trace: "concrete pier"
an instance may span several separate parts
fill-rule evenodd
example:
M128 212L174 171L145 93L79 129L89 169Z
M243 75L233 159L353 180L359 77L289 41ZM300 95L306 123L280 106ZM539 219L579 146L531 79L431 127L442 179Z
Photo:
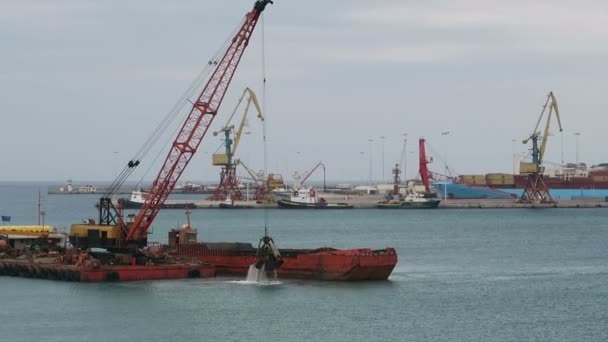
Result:
M527 204L519 203L513 199L448 199L447 201L442 200L438 209L491 209L502 208L506 209L511 208L608 208L608 202L595 200L561 200L554 204ZM354 196L340 196L342 197L328 196L324 198L330 203L347 203L353 205L355 209L375 209L378 202L382 201L382 196L373 196L358 195ZM262 208L277 208L277 204L260 204L253 201L236 201L235 204L248 206L259 209ZM196 209L210 209L219 208L219 202L215 201L195 201Z

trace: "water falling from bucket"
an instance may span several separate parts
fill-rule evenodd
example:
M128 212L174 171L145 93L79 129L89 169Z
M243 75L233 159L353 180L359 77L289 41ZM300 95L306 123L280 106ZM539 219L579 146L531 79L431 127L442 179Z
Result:
M253 263L249 268L247 275L246 281L251 282L262 282L267 281L266 276L263 265L261 269L257 269Z
M273 276L269 277L263 266L259 269L256 268L254 263L249 267L246 279L243 283L241 280L241 283L251 284L270 285L278 285L282 283L276 279L276 272L272 272Z

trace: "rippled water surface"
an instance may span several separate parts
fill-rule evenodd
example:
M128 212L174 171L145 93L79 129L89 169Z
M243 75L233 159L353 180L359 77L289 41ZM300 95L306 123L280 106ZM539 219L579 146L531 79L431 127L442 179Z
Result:
M64 283L41 280L0 277L0 341L312 341L608 341L608 209L402 210L293 211L276 209L268 212L271 234L280 247L396 247L400 261L388 282L343 283L282 280L271 285L251 284L242 279L228 278L101 284ZM256 242L263 232L264 210L229 210L209 209L193 211L192 221L199 231L199 238L210 241ZM95 215L95 195L49 195L45 197L46 222L61 228ZM22 185L2 185L0 189L0 214L11 215L13 224L36 223L37 187ZM168 230L185 221L183 210L167 210L161 213L154 225L152 240L165 241Z

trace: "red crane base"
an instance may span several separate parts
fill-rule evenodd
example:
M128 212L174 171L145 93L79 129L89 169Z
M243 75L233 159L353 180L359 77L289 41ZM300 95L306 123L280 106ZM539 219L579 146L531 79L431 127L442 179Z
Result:
M543 174L529 174L527 180L525 188L524 186L524 191L519 201L521 203L556 203L556 201L550 196L549 189L546 185L543 179Z
M218 201L222 201L228 198L237 201L243 200L243 196L239 188L239 183L236 174L236 169L235 165L227 165L223 167L220 176L220 183L218 187L214 192L209 198L209 200Z

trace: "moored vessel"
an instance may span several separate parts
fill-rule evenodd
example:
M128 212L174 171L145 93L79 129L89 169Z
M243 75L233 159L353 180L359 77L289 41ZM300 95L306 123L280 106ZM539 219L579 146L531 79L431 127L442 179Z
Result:
M568 199L572 200L589 198L604 199L608 196L608 162L589 167L584 163L568 163L558 166L546 167L543 177L543 181L547 186L552 197L559 199ZM448 198L460 199L465 198L511 198L521 196L527 181L527 176L507 173L489 173L476 175L460 175L452 182L448 182L446 190L443 182L434 183L441 194L446 193Z
M381 209L433 209L438 207L441 201L436 197L426 197L422 194L417 192L410 192L406 196L396 199L398 200L387 199L386 201L378 203L377 207Z
M397 163L392 171L393 175L393 190L387 193L383 202L380 202L375 206L380 209L433 209L438 207L440 202L435 191L431 188L429 172L427 165L429 162L426 157L425 138L419 138L419 172L423 187L422 191L418 191L414 181L407 182L407 187L403 188L400 179L401 171Z
M218 207L222 209L251 209L255 207L247 204L243 204L230 199L231 198L227 198L227 199L219 203Z
M307 209L352 209L354 206L347 203L329 203L324 197L318 197L316 191L313 189L300 189L293 192L289 200L285 199L280 199L277 203L280 208Z
M130 198L119 198L118 202L122 208L127 209L140 209L144 205L145 201L145 197L148 194L140 190L136 190L131 193ZM184 200L166 200L162 205L162 209L189 209L196 208L195 202Z

